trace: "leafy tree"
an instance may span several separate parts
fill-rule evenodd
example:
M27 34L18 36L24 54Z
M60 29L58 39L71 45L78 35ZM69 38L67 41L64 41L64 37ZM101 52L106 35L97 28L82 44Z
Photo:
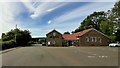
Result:
M5 34L6 33L2 33L1 39L2 38L3 38Z
M113 34L113 22L112 22L107 19L105 21L101 21L100 27L100 31L109 36Z
M115 19L117 23L119 22L120 24L120 1L118 1L118 3L117 1L112 9L112 15Z
M105 20L106 20L106 16L105 12L101 11L103 12L94 12L94 13L89 15L89 16L80 24L85 27L80 27L85 29L90 28L94 28L98 30L100 30L100 23Z
M111 9L113 10L108 10L107 12L101 11L103 12L93 12L95 13L88 15L90 16L86 16L88 17L84 19L82 23L81 21L81 25L74 31L71 32L74 33L81 31L85 29L92 28L94 28L102 32L107 35L114 41L120 41L119 37L120 39L120 1L117 2L116 2L113 8Z
M70 32L66 31L68 32L64 32L64 34L70 34Z
M101 22L107 20L106 15L107 14L103 11L99 12L95 12L91 14L88 16L86 16L88 17L84 19L82 23L81 21L81 25L74 31L72 32L75 33L81 31L85 29L92 28L96 28L94 29L100 30L100 28Z
M21 31L16 34L16 40L17 44L23 45L21 44L26 44L31 40L31 36L29 31L25 30L23 31Z
M114 8L113 6L110 16L111 14L110 18L113 18L111 20L114 24L114 32L116 36L116 39L115 40L120 42L120 38L119 40L120 36L120 1L119 1L115 3Z
M17 45L23 45L24 43L24 45L28 43L31 39L31 36L29 31L28 30L24 30L24 31L17 28L17 29L12 30L6 33L7 34L2 34L2 38L4 42L5 41L14 40L15 41Z
M2 40L2 41L6 41L10 40L8 35L7 34L3 35Z
M120 29L119 28L115 34L116 36L115 40L120 42Z

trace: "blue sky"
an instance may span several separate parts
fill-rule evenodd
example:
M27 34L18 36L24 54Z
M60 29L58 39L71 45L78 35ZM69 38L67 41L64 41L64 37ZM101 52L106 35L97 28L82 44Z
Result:
M3 29L0 31L0 35L3 32L7 32L11 30L12 29L14 29L16 24L18 25L18 28L23 29L29 30L31 33L32 37L45 37L48 32L54 29L58 30L59 32L64 33L65 31L69 31L70 32L74 30L79 26L81 21L87 17L87 16L95 11L105 11L110 10L113 6L115 2L114 1L110 2L63 2L51 2L53 1L47 2L36 2L38 1L26 2L22 1L20 2L1 2L0 5L1 10L0 13L0 25L1 23L0 29Z

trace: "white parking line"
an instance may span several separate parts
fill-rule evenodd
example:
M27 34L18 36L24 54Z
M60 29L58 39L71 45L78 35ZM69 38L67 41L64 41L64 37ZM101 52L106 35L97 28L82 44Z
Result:
M88 58L95 58L95 56L88 56Z
M89 58L108 58L108 56L86 56Z
M108 56L97 56L100 58L108 58Z

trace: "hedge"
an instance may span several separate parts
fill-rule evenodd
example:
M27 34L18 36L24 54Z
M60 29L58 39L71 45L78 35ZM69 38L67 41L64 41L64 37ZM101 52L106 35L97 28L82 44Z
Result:
M14 40L10 40L8 41L3 41L2 44L2 50L15 47L17 46Z

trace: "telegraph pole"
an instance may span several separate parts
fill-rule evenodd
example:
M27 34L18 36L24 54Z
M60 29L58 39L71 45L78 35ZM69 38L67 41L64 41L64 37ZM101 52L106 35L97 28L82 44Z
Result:
M17 44L16 40L16 36L17 30L16 32L17 27L17 23L15 26L15 41Z

